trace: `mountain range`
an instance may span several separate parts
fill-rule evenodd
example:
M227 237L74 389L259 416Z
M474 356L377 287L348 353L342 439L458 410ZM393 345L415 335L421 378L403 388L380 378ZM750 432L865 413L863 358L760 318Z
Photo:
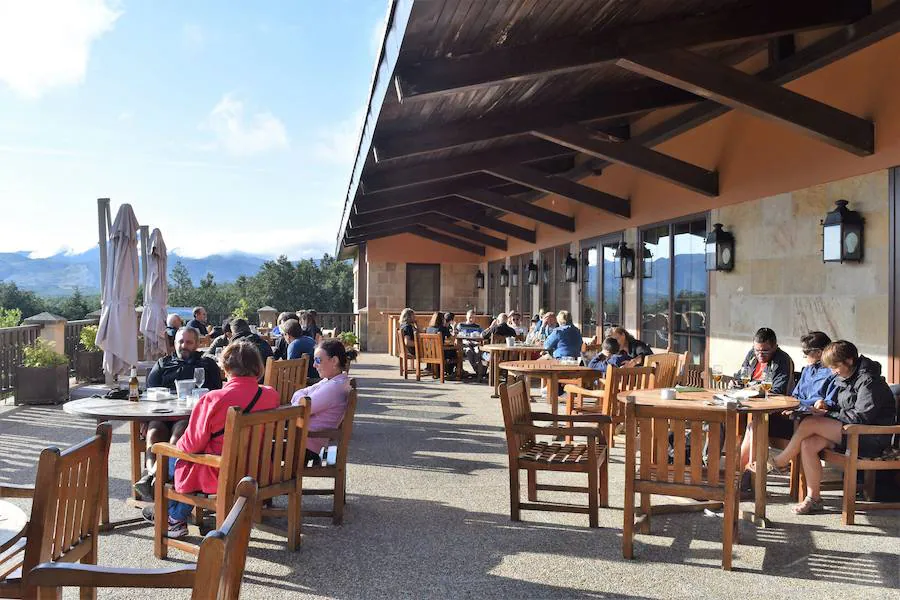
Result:
M31 258L28 251L0 253L0 281L13 282L20 288L47 296L69 295L76 287L86 294L99 293L101 285L98 247L79 253L62 252L46 258ZM270 258L237 252L225 254L217 254L202 258L181 257L174 251L169 253L168 268L170 272L178 259L186 266L195 284L208 272L212 273L218 282L234 281L240 275L255 275L263 263Z

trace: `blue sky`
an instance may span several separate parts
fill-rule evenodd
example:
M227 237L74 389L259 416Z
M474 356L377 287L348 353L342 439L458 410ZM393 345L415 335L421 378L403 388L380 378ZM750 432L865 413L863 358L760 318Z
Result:
M140 223L160 228L168 246L192 257L236 250L267 255L285 254L294 259L332 251L387 8L387 0L253 0L3 0L0 4L0 190L0 212L4 223L0 251L29 250L45 256L63 247L81 251L96 243L96 197L111 197L113 206L131 202Z

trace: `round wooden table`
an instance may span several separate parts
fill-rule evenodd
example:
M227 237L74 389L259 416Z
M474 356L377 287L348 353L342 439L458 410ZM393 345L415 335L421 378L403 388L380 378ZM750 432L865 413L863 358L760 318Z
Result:
M507 360L519 361L528 359L536 352L540 353L544 350L542 345L531 345L521 344L511 347L504 343L493 344L489 343L481 345L480 350L490 353L488 382L494 389L492 397L499 397L499 364Z
M793 409L799 406L799 401L791 396L769 394L768 398L757 398L741 399L737 412L749 414L753 437L753 456L757 466L755 477L754 493L755 507L752 515L743 514L759 526L766 526L766 486L767 478L766 469L769 439L768 430L768 417L770 413ZM726 410L723 404L712 404L717 394L724 394L725 390L705 390L701 392L678 392L675 400L667 400L660 397L660 389L621 391L617 397L620 402L625 402L629 396L633 396L637 404L644 406L682 408L702 408L706 410Z
M547 400L553 415L558 415L558 388L560 379L580 378L584 387L588 387L585 380L596 379L599 375L599 371L585 366L562 364L556 359L544 359L540 360L528 360L501 362L498 367L517 377L540 377L547 380Z
M142 396L141 401L135 402L94 397L81 399L68 402L63 405L64 412L82 417L95 419L98 423L106 421L127 421L131 423L131 460L132 482L138 481L142 472L141 458L142 446L140 436L140 425L152 421L173 422L190 418L192 408L173 400L151 401ZM117 525L128 524L137 520L129 520L114 524L110 523L109 510L109 495L108 488L104 491L104 500L102 508L101 528L108 530ZM138 499L135 491L132 499Z
M0 553L2 553L14 544L22 535L27 524L28 519L24 511L16 505L6 501L0 500Z

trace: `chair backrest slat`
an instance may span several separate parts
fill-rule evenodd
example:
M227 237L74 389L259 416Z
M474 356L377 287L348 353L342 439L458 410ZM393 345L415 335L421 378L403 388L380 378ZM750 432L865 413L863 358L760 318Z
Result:
M669 352L651 355L646 358L646 362L647 366L656 366L656 386L666 388L671 387L675 384L676 378L679 373L679 363L684 360L683 354Z
M516 454L525 442L534 440L534 435L520 436L513 431L513 425L532 425L533 423L528 395L524 381L520 380L512 384L504 384L500 386L501 403L510 455Z
M271 357L267 358L264 379L264 384L275 388L279 393L281 406L288 405L294 393L298 390L306 387L309 362L309 356L305 354L299 359L285 360L275 360Z
M421 362L437 364L441 364L444 360L443 340L441 334L432 334L425 333L421 334L417 334L418 357Z
M702 365L692 364L685 364L679 383L682 385L694 387L704 387L703 370L704 372Z
M623 391L655 388L655 367L624 367L620 368L610 365L607 369L604 385L604 402L603 413L622 421L624 416L623 403L618 401L618 394Z

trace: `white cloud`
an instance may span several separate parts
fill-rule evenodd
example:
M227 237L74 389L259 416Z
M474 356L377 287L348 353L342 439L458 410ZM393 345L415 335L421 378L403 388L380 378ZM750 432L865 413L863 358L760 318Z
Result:
M361 108L346 119L318 132L317 139L312 148L315 157L324 162L348 168L354 161L358 147L360 132L364 121L365 111Z
M126 110L121 112L118 116L118 121L123 122L132 122L134 116L133 112L129 110Z
M50 89L78 84L84 80L92 44L105 33L111 30L121 13L115 0L3 0L0 4L0 80L21 96L36 99Z
M294 260L307 257L321 257L325 252L334 253L334 238L338 225L335 221L334 226L299 227L280 229L267 229L265 235L260 235L258 231L237 230L233 231L206 231L203 236L189 235L180 235L173 231L171 238L178 241L178 247L173 247L171 251L188 258L203 258L215 252L213 248L221 248L223 252L239 249L260 256L276 257L283 254Z
M289 142L285 126L281 121L269 112L260 112L245 118L244 103L230 94L225 94L220 101L212 110L202 127L212 131L217 139L217 147L234 156L248 156L276 150L288 149Z

